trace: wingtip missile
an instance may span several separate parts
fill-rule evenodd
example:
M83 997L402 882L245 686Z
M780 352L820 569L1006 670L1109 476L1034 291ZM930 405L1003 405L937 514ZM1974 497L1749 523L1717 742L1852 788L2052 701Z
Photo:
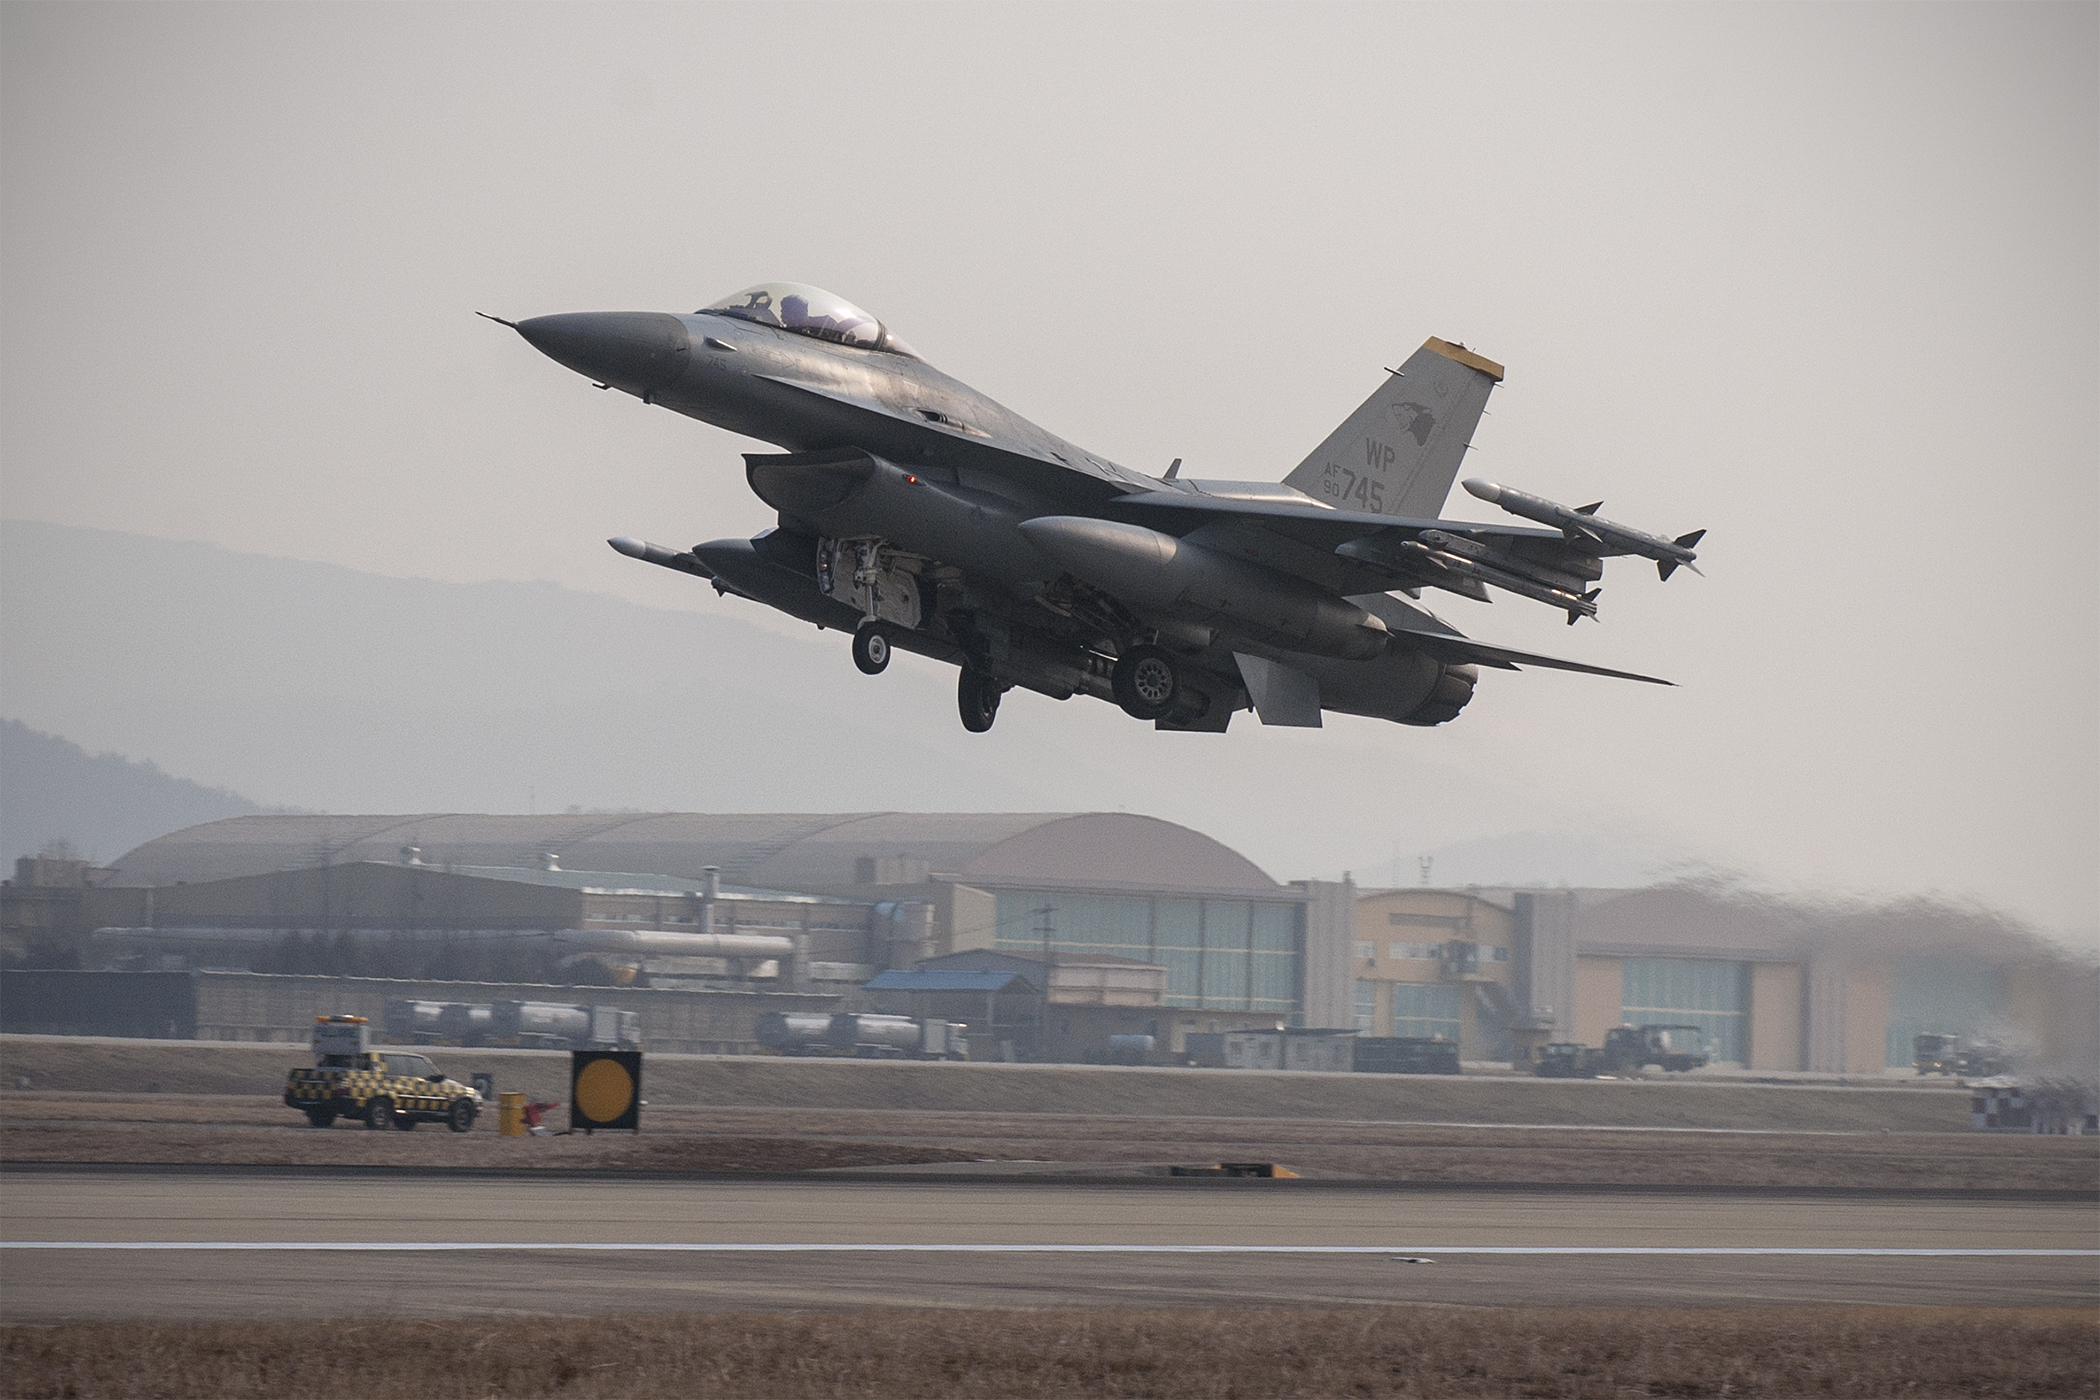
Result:
M633 537L620 536L607 539L608 545L621 555L703 578L713 578L715 573L690 552L681 552Z
M1570 543L1596 554L1619 553L1640 555L1657 561L1664 580L1680 565L1696 572L1694 545L1703 537L1705 530L1692 531L1673 540L1597 517L1602 501L1573 509L1547 499L1479 479L1468 479L1462 483L1469 494L1496 505L1508 513L1560 529Z

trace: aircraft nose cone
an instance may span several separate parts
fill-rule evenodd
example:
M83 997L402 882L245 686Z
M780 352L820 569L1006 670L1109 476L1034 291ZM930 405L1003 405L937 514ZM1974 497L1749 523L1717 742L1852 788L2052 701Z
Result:
M555 361L594 380L643 396L671 385L683 372L689 352L689 336L682 321L665 313L568 313L536 317L517 323L516 328L529 343Z

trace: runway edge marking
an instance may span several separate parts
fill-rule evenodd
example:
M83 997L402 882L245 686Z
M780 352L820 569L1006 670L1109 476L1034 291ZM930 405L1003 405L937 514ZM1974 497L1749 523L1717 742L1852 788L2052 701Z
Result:
M564 1252L701 1253L1244 1254L1357 1255L1397 1254L1485 1256L1790 1257L2010 1258L2100 1257L2100 1248L1996 1248L1636 1246L1225 1245L1215 1244L859 1243L778 1243L370 1241L0 1241L0 1249L149 1252Z

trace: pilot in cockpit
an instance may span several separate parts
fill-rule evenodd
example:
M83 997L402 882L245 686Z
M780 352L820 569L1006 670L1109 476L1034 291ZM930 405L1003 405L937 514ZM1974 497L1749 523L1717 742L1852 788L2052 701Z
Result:
M791 292L781 300L780 307L782 323L786 328L814 333L824 338L844 340L852 330L866 323L864 318L847 315L836 318L813 313L805 297Z

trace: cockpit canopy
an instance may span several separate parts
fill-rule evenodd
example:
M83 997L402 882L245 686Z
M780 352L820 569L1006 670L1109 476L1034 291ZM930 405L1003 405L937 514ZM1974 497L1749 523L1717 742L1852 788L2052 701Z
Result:
M919 358L916 352L890 332L880 322L843 298L805 284L778 282L752 286L704 307L701 314L717 314L770 326L834 342Z

